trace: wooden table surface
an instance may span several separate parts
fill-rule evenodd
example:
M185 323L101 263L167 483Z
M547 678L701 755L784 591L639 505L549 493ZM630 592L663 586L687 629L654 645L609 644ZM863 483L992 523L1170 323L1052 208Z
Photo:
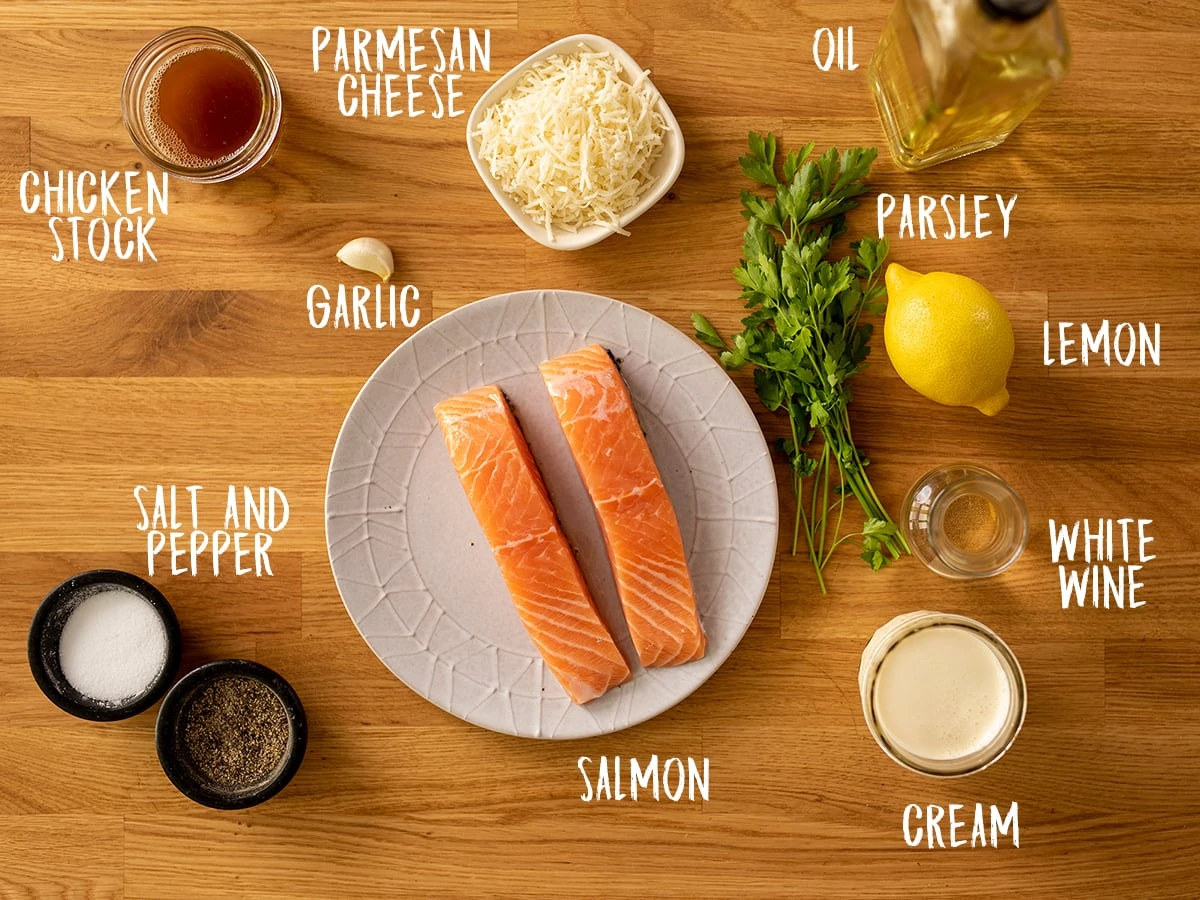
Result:
M731 273L740 249L738 158L748 130L774 130L786 145L884 145L866 85L866 64L890 6L886 1L529 0L382 2L54 3L0 2L0 290L0 897L707 896L1193 898L1200 895L1200 627L1194 602L1200 321L1194 289L1200 154L1200 12L1188 1L1070 0L1066 10L1075 57L1069 77L1003 148L910 177L882 153L871 184L892 194L1019 194L1008 239L893 240L892 258L912 268L962 271L991 286L1011 314L1017 338L1010 407L996 419L927 402L898 380L879 344L856 388L851 418L880 496L894 512L912 481L934 465L960 459L992 465L1012 481L1029 505L1033 532L1027 554L1004 576L971 585L940 579L912 559L874 576L849 553L829 569L830 595L819 595L807 560L781 551L759 614L738 649L712 680L670 712L620 734L576 742L538 742L493 734L446 715L397 681L373 655L343 610L325 552L322 499L330 453L344 415L364 380L409 330L315 330L305 310L309 285L370 284L333 260L336 248L359 233L382 237L396 250L398 282L419 288L423 322L480 297L531 287L579 288L638 304L684 329L697 309L728 331L741 314ZM24 638L36 604L57 582L84 568L147 569L135 485L203 485L214 498L229 484L274 485L287 493L291 519L272 545L273 577L153 576L185 623L185 667L225 655L255 658L285 673L303 698L312 726L307 760L292 784L269 804L240 814L205 810L175 792L154 758L152 713L107 726L73 719L50 705L29 677ZM542 249L512 225L479 182L463 144L465 118L346 118L338 114L336 75L312 70L311 29L398 26L491 28L491 69L461 76L466 110L499 74L552 39L583 31L612 37L649 69L683 126L688 163L672 193L620 237L578 254ZM118 101L124 66L146 39L176 24L234 28L267 55L284 89L287 122L277 157L261 172L220 187L170 182L170 208L151 231L158 262L55 261L45 214L22 213L17 189L24 171L127 171L141 163L121 124ZM1009 754L990 771L940 782L903 771L878 749L865 728L855 684L860 652L876 626L919 607L966 613L997 629L1022 660L1030 694L1027 724ZM1047 520L1152 518L1153 550L1137 610L1061 609ZM582 802L579 756L708 758L708 802ZM1043 321L1160 323L1160 367L1044 366ZM1020 848L908 849L901 821L906 804L1008 804L1019 802ZM811 60L814 29L853 25L857 71L820 72ZM852 215L852 230L873 233L874 203ZM755 405L769 440L784 424Z

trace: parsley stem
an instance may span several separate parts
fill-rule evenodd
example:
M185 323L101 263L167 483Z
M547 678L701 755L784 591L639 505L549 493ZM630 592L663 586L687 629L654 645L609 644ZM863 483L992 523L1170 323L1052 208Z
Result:
M829 548L821 564L822 568L826 564L832 556L833 550L842 542L839 538L842 526L845 508L845 491L846 485L845 470L839 461L838 468L839 477L838 506L838 516L834 531L833 542Z
M821 471L821 465L819 459L813 473L814 477L813 486L810 497L811 510L810 517L810 532L808 536L810 545L816 545L816 530L818 526L818 519L817 515L818 503L818 491L816 486L819 482ZM816 558L819 558L819 547L818 549Z
M818 542L818 557L824 550L826 540L829 505L828 499L829 493L830 473L829 462L830 446L829 442L825 441L822 450L820 465L822 492L821 506L822 510L819 541ZM814 495L816 492L816 484L814 484Z
M803 480L800 476L797 464L798 456L791 461L794 493L796 502L797 514L794 518L794 525L791 555L797 555L799 530L803 522L810 559L813 563L822 595L828 593L821 570L821 566L818 555L814 549L813 534L808 517L805 514L803 503ZM795 416L789 413L789 424L791 429L795 453L801 453L798 433Z

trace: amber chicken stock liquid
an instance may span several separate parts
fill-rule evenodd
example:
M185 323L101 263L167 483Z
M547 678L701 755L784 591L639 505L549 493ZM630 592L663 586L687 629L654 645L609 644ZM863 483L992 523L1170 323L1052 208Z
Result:
M252 139L261 121L264 107L264 85L247 61L224 49L204 47L185 51L167 60L153 76L145 97L145 117L150 135L164 158L184 168L206 168L229 160Z

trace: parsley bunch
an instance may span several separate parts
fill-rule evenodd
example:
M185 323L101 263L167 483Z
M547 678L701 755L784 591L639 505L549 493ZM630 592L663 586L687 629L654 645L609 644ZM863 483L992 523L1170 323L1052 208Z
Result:
M697 339L720 350L719 359L727 370L753 365L756 392L767 409L787 412L792 435L778 444L791 466L797 510L791 549L796 554L802 529L822 592L827 591L822 571L839 545L849 542L861 548L861 556L875 571L909 550L901 533L880 502L865 471L868 460L855 446L848 413L850 379L865 368L873 325L860 321L863 313L882 314L886 289L879 281L889 247L886 239L864 238L850 245L852 255L833 261L826 259L832 241L846 231L845 214L855 208L876 153L875 149L828 150L814 162L812 143L785 156L782 181L776 173L776 136L749 134L750 153L738 160L745 175L774 192L773 199L742 190L743 216L748 220L743 243L743 259L734 271L750 313L742 321L744 328L728 345L703 315L692 314ZM856 498L866 516L861 531L842 534L847 494ZM805 481L812 483L805 503Z

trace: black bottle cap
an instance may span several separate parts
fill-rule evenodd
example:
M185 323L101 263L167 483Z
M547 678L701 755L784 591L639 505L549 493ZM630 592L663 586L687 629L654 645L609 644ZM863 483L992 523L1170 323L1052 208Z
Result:
M993 18L1022 22L1038 16L1054 0L979 0L980 6L985 13Z

